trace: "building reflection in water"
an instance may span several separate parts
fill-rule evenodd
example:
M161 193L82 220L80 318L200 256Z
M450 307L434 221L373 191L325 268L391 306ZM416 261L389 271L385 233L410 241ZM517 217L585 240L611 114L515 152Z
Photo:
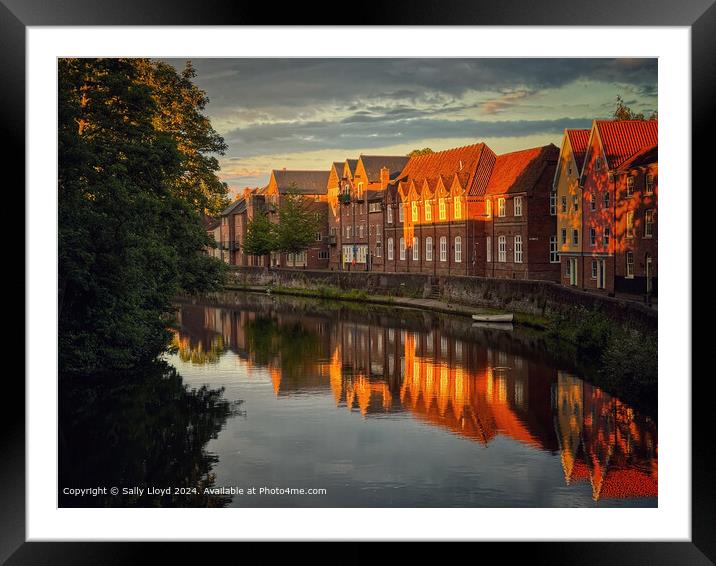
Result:
M472 329L466 335L448 324L433 326L403 324L389 316L363 312L319 315L264 300L236 309L181 305L176 342L181 358L196 363L214 363L227 349L237 353L239 362L249 372L258 365L268 371L277 397L322 393L330 394L337 406L369 418L405 413L430 426L436 427L487 446L500 435L537 450L559 454L567 486L589 481L594 500L658 496L657 423L596 387L517 347L495 345L495 331Z

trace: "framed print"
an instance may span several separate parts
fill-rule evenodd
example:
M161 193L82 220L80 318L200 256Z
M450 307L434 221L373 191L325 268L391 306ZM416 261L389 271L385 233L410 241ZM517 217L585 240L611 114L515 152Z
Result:
M10 563L130 563L150 548L188 560L201 550L175 542L320 541L490 541L510 555L555 563L714 562L712 465L704 383L691 379L691 185L709 186L691 151L709 146L715 9L707 0L676 7L653 1L628 6L551 3L535 8L465 6L395 5L344 26L292 20L291 8L277 21L219 6L209 9L173 3L166 15L149 6L75 2L61 7L4 0L2 7L6 147L11 178L26 189L26 382L8 384L15 413L7 412L0 558Z

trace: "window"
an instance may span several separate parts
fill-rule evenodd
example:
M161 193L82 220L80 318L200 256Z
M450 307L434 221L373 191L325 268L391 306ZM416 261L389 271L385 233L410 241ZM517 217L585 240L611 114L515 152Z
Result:
M439 202L439 219L441 220L445 220L446 218L446 214L445 199L440 197Z
M432 220L432 207L430 201L426 201L424 205L424 214L426 222L431 222Z
M388 252L387 250L388 256L388 260L393 260L394 258L394 242L393 238L388 238L388 243L387 241L388 248Z
M387 221L388 225L393 223L393 208L392 204L389 204L387 210Z
M514 198L514 215L517 216L522 216L522 198L523 197L519 196Z
M315 237L316 241L321 241L322 239L322 234L321 232L317 232Z
M373 203L369 203L369 212L379 212L380 210L380 204L379 202L375 202Z
M523 256L522 239L521 235L516 235L514 238L514 263L523 263Z
M462 217L462 205L461 198L457 197L456 197L454 201L454 219L461 219Z
M557 236L550 236L550 263L559 263L558 249Z
M498 262L506 262L506 236L498 236Z
M634 211L628 211L626 218L626 238L634 238Z
M432 237L428 237L426 238L425 247L425 255L426 261L433 261L433 244Z
M380 242L378 242L376 243L375 252L375 256L378 257L382 257L382 246Z
M458 237L455 237L455 251L454 249L455 261L457 263L461 263L462 259L462 241L460 236L456 236Z
M602 159L601 157L597 157L595 161L595 169L596 171L600 171L602 167Z
M567 230L566 228L562 228L561 231L561 243L564 245L566 245L567 241Z
M413 237L412 247L413 247L412 253L412 257L413 261L419 261L420 257L419 254L419 242L417 237Z
M610 206L610 195L609 191L606 191L603 197L604 207L607 208Z
M592 211L596 210L596 202L593 195L590 194L589 197L590 206L590 210Z
M573 208L575 212L578 212L579 210L579 198L577 195L573 195Z
M347 239L349 239L351 238L352 228L351 226L347 226L346 229L346 235Z
M487 199L485 202L485 213L487 217L491 217L492 213L492 209L491 200Z
M596 279L597 277L597 261L592 261L591 264L591 277L592 279Z
M406 253L405 240L402 236L399 240L399 254L400 260L405 260L406 258Z
M566 196L562 196L561 199L561 212L563 213L567 213L567 198Z
M358 236L359 238L363 238L364 236L364 226L362 223L358 228Z
M553 193L550 193L550 215L555 216L556 214L556 208L557 196L555 192L551 192Z
M488 236L486 239L486 261L491 263L492 259L492 250L491 237Z
M329 252L325 250L322 250L318 252L318 259L329 259Z
M649 195L653 195L654 183L654 175L652 174L648 174L646 175L645 186L645 194Z
M506 198L499 198L498 201L498 216L501 217L505 217L506 212L505 199Z
M412 201L411 206L411 218L413 222L418 222L418 206L417 201Z
M570 258L565 264L565 275L568 277L572 276L571 275L571 269L572 261Z
M603 239L603 243L604 247L609 245L610 233L610 228L606 227L604 229Z
M444 236L442 236L439 241L440 245L440 261L443 262L447 261L447 238Z
M634 256L632 251L626 251L626 278L630 278L630 279L634 277Z
M591 246L596 246L596 232L594 228L590 228L590 242Z
M404 205L401 203L398 204L399 218L399 222L403 223L404 221Z
M627 184L626 195L628 196L632 196L634 191L634 176L628 176L627 179Z
M650 209L645 211L644 238L651 238L653 235L654 213L654 209Z
M578 229L573 229L572 240L572 244L574 245L578 245L579 243L579 233Z
M376 241L379 242L382 240L382 229L381 225L377 224L376 223L375 228Z

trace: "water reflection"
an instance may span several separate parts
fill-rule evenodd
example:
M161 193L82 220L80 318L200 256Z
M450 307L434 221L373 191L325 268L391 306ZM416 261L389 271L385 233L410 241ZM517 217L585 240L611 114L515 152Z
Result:
M216 479L213 469L219 456L206 450L206 444L220 432L227 418L238 409L223 398L223 391L204 386L189 390L174 368L163 362L157 362L142 370L127 374L97 375L63 380L60 385L59 458L59 507L66 507L160 507L221 507L230 503L230 498L204 494L203 489L214 486ZM64 489L103 487L107 489L113 486L128 489L138 487L144 489L143 493L115 496L109 493L92 496L76 496L65 494ZM196 487L196 492L176 494L173 487ZM169 493L148 494L149 486L164 489L171 486ZM210 361L207 356L190 356L192 360Z
M528 450L527 454L543 454L549 456L562 477L561 486L550 486L562 505L581 504L569 499L569 493L582 494L586 485L593 502L628 504L634 498L647 505L656 505L658 472L656 422L596 387L561 369L548 354L531 346L528 338L491 329L474 328L468 321L418 312L374 309L348 309L296 299L277 299L254 295L238 296L234 307L183 304L179 311L179 329L175 339L181 360L195 365L216 363L222 355L235 355L238 370L249 376L253 370L269 377L274 395L280 399L313 397L333 400L332 406L361 415L365 419L384 418L383 430L387 436L396 419L442 431L485 448L505 439ZM498 505L504 500L482 499L479 494L486 486L469 486L476 471L464 466L458 470L464 475L456 479L449 467L452 444L445 439L438 448L445 451L445 475L472 495L462 505ZM503 461L494 471L500 485L519 472L519 464L505 469ZM375 465L385 465L385 478L400 475L403 471L375 461ZM541 505L542 499L525 497L512 505ZM500 445L500 458L523 452ZM446 503L438 492L429 504ZM313 404L309 410L319 412L331 409ZM415 446L410 457L420 459L420 447ZM479 465L490 467L491 459L484 458ZM446 491L456 486L443 485Z

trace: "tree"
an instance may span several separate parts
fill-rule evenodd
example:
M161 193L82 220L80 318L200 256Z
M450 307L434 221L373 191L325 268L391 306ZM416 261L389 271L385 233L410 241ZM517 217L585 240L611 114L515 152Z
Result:
M321 218L319 213L310 201L296 191L294 186L284 194L280 205L278 222L275 228L275 251L286 253L300 253L316 240L316 234L319 228Z
M222 145L201 117L202 98L183 99L191 89L184 78L160 64L141 59L61 59L58 63L58 291L59 361L60 373L91 373L101 369L128 369L157 357L168 345L167 318L171 312L171 301L177 294L216 290L222 281L223 263L202 253L211 240L200 224L200 214L222 200L224 187L217 178L209 154ZM206 143L202 135L212 138L215 143Z
M408 157L412 157L429 154L434 153L434 152L431 148L427 147L426 148L420 149L415 149L408 153L407 155Z
M616 107L613 113L613 120L645 120L647 119L643 113L637 113L627 106L620 94L616 96ZM649 116L648 120L656 120L658 116L656 111Z
M257 256L264 256L275 250L275 235L274 226L265 213L258 213L248 222L246 235L243 244L243 250L245 254Z

